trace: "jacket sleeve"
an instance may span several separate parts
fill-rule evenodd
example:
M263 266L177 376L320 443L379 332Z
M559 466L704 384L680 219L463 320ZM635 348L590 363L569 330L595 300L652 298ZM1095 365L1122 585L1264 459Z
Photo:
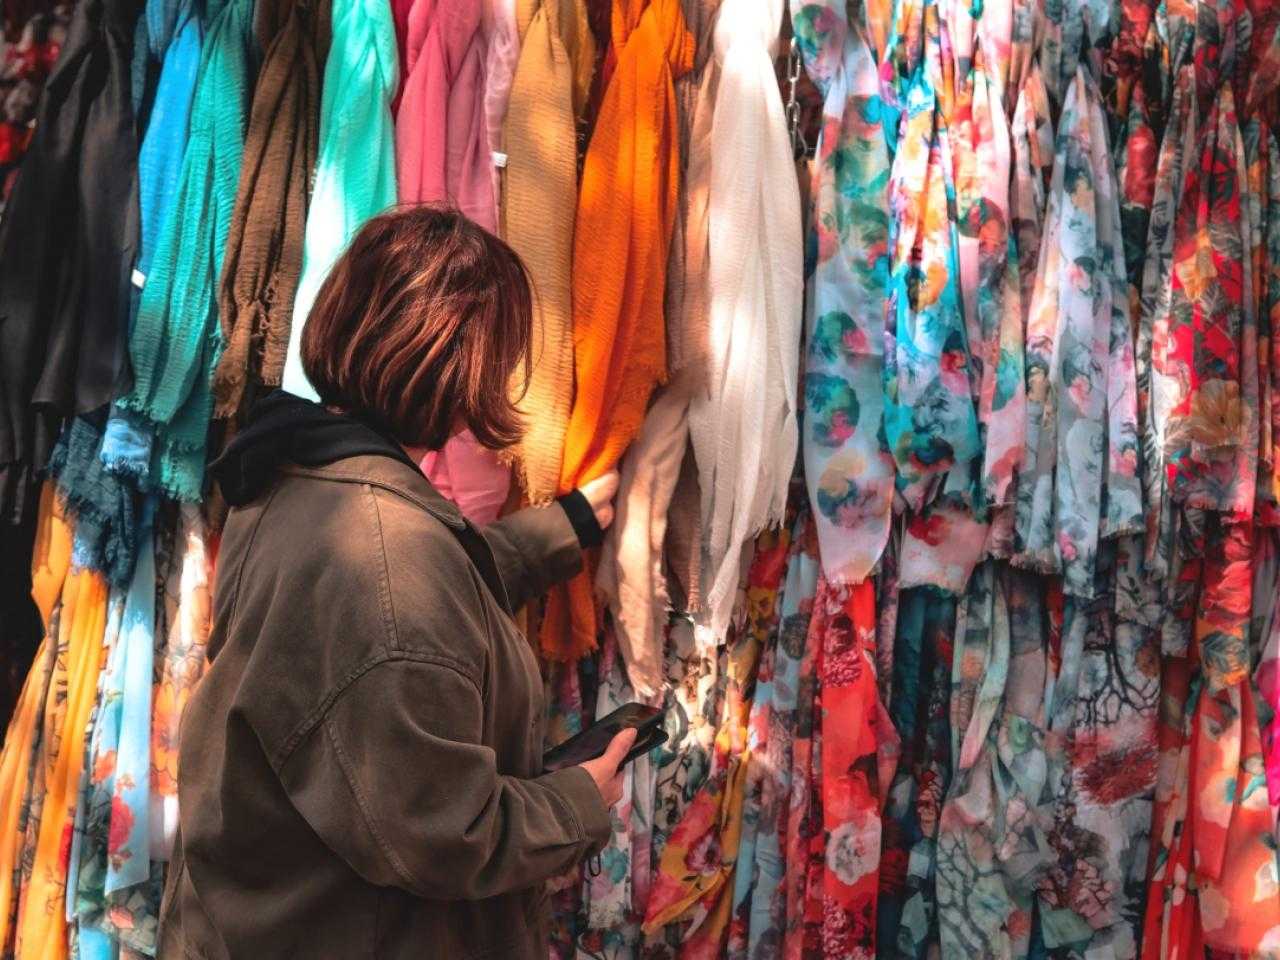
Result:
M485 526L481 531L491 547L513 611L518 610L530 600L547 592L553 585L570 579L583 568L583 553L578 537L563 508L556 503L545 507L531 507L518 511Z
M279 768L279 777L293 804L325 844L371 884L400 887L420 897L439 900L476 900L526 888L564 872L603 847L610 833L609 813L589 775L578 767L527 780L497 774L493 751L481 745L482 694L474 681L452 665L430 659L392 659L373 668L349 686Z

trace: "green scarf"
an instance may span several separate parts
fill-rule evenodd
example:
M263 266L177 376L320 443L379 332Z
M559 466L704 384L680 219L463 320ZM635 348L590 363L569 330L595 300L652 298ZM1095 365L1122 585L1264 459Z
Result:
M253 35L253 0L214 0L208 7L207 24L190 118L189 139L173 204L161 232L129 343L135 384L121 404L141 415L154 426L152 477L166 495L184 501L197 501L202 497L206 438L212 411L211 374L221 349L217 310L217 286L240 173L250 95L257 56Z

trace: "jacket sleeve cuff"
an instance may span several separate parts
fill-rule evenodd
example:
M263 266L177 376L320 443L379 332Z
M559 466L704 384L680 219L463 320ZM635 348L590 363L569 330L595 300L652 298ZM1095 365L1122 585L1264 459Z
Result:
M601 851L607 843L612 833L611 816L598 789L588 773L576 765L543 776L541 780L560 797L573 813L580 828L583 841L588 847L583 856L593 856Z
M581 547L587 549L600 546L604 539L604 532L596 518L594 511L581 490L574 490L556 499L573 528Z

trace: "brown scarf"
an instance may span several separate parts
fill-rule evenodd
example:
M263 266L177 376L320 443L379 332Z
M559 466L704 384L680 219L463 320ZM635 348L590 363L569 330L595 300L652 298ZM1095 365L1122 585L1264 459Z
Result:
M254 31L266 55L254 92L241 172L220 282L219 309L226 348L214 372L215 415L220 419L239 420L247 407L251 385L278 386L281 381L301 265L306 216L317 155L322 75L330 39L330 0L259 0Z

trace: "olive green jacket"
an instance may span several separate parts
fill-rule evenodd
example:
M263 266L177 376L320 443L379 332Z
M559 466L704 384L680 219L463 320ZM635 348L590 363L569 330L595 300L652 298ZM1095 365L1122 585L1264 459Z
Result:
M209 669L188 707L182 724L179 835L164 897L160 958L538 958L547 957L546 881L601 849L609 834L609 815L593 782L579 767L543 776L544 702L537 661L507 612L579 570L583 558L573 529L560 506L521 511L470 537L486 554L479 565L464 547L466 526L460 513L407 464L385 456L354 456L317 468L288 467L269 490L230 513L220 549ZM500 582L490 587L480 569L486 563Z

